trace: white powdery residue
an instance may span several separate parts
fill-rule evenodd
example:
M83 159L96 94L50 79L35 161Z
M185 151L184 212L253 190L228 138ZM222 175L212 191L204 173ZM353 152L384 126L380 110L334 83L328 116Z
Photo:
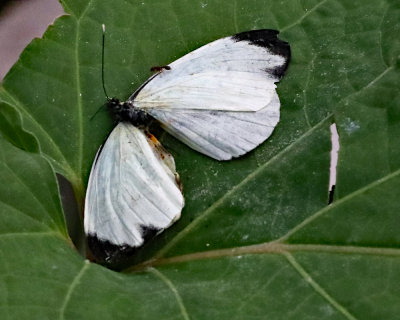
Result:
M322 313L325 314L326 317L332 316L335 312L335 311L329 304L325 304L319 308Z
M349 118L346 118L346 119L342 126L345 132L350 135L351 134L359 130L360 128L360 126L358 122L357 121L353 121Z
M208 196L210 193L209 186L205 185L206 186L201 186L194 191L193 194L192 199L194 200L200 198Z

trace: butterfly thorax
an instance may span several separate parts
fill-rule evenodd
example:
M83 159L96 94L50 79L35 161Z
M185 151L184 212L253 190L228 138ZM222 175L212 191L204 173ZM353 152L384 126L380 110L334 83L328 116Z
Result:
M147 113L139 108L134 106L133 102L128 100L124 102L116 98L112 98L108 100L107 105L108 110L110 111L114 119L118 122L124 121L132 123L135 126L147 125L151 118Z

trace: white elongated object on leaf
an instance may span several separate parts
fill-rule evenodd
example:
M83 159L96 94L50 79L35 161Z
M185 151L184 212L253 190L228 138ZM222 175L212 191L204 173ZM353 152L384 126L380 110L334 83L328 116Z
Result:
M274 30L255 30L216 40L188 54L164 67L157 67L158 72L150 78L125 102L110 98L107 104L119 122L98 152L90 174L86 198L84 226L91 252L100 262L111 263L122 255L128 255L150 238L161 232L179 218L184 202L173 158L146 129L147 120L152 117L159 121L165 130L194 149L217 160L226 160L243 155L256 147L270 136L279 120L280 103L275 84L284 75L290 59L290 49L289 44L277 38L278 32Z

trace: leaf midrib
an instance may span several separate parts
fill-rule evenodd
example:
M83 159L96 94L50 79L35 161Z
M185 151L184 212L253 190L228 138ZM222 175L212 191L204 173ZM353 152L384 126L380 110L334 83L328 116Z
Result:
M79 175L81 178L83 171L83 152L84 138L83 115L83 111L82 92L80 70L80 64L79 45L79 41L81 21L84 16L91 6L94 0L90 0L85 8L82 12L80 18L75 16L76 22L76 27L75 48L74 52L75 58L76 85L78 117L78 157L78 165ZM84 192L83 190L77 189L79 187L75 185L75 192L80 191ZM79 197L84 195L76 195Z
M124 270L124 272L136 272L145 270L150 267L155 267L159 266L196 261L200 260L215 259L236 256L260 254L281 254L297 252L325 253L338 254L367 255L400 257L400 248L361 246L324 244L289 244L272 241L259 244L230 248L211 250L164 258L156 259L152 259Z

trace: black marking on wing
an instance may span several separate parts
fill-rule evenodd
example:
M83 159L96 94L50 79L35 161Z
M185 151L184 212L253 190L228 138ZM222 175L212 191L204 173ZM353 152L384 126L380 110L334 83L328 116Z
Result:
M141 234L145 242L153 238L154 237L164 229L159 229L152 226L148 226L142 225L140 226L141 230Z
M143 245L139 247L134 247L127 244L121 245L117 245L107 240L100 239L95 235L88 235L87 238L88 246L91 253L97 262L101 264L106 266L111 269L118 270L123 266L127 264L129 261L135 254L147 242L164 230L162 229L155 228L151 226L145 226L140 226L141 234L144 240Z
M291 56L290 45L286 42L279 39L278 38L279 31L275 30L267 29L263 29L261 30L256 30L243 32L232 36L232 39L236 41L248 41L250 44L266 48L274 54L279 55L285 58L285 62L282 66L272 69L274 70L268 69L266 71L280 78L284 75L288 66Z
M123 265L128 259L130 257L135 253L138 248L125 245L116 245L107 240L100 239L95 235L88 235L87 238L88 246L91 253L97 262L101 264L106 266L111 269L118 269L118 265Z

